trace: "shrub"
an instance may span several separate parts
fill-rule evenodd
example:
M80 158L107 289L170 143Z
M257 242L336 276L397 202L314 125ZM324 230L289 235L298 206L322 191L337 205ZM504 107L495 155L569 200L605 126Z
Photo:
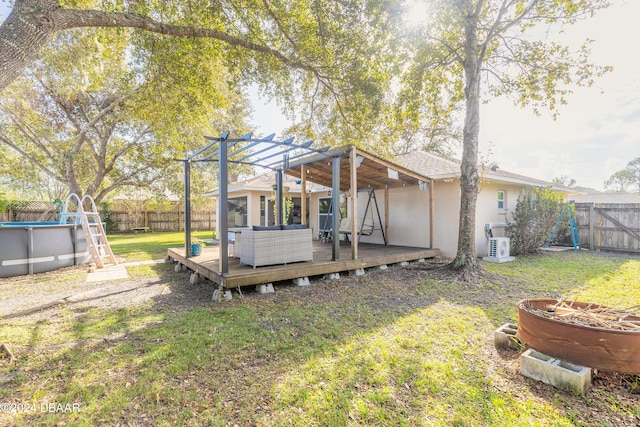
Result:
M506 234L511 240L511 252L516 255L536 252L538 248L547 243L562 211L562 195L549 188L527 187L519 196L515 211L507 222Z

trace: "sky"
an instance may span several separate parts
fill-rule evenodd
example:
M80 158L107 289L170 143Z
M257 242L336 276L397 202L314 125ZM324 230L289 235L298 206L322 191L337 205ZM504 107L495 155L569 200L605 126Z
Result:
M568 105L561 106L557 120L553 120L551 113L544 111L540 117L535 116L531 109L520 109L507 99L495 99L481 106L480 157L490 162L496 162L504 170L549 181L556 177L565 176L575 179L577 185L604 191L604 183L613 173L624 168L628 162L640 156L640 61L634 28L640 12L640 0L613 0L613 5L597 14L594 18L569 27L565 35L573 40L594 39L591 58L595 64L614 66L614 71L596 81L595 87L587 88L574 88L574 94L568 97ZM254 131L258 135L281 134L290 125L275 103L254 94L252 98ZM8 15L8 8L6 0L0 0L0 23Z
M547 181L563 176L575 179L577 185L603 191L605 181L614 173L624 168L628 162L640 156L640 57L634 29L640 12L640 0L613 0L614 4L591 19L571 26L566 30L566 36L580 42L587 38L595 40L591 57L593 64L614 66L614 71L596 81L595 86L588 88L573 88L574 94L568 97L568 105L560 107L559 114L554 122L551 112L543 111L540 117L535 116L531 109L521 109L505 98L495 99L481 106L480 115L479 157L490 162L495 162L504 170ZM289 123L278 112L277 104L258 99L254 105L254 123L259 134L280 133ZM461 158L459 151L454 157Z

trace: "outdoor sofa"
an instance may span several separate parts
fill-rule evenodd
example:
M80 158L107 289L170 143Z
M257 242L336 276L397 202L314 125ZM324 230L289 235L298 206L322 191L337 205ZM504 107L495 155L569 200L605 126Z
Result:
M283 264L313 260L312 239L312 230L303 225L290 225L263 227L254 226L251 230L243 230L241 236L240 259L241 263L255 267L259 266Z

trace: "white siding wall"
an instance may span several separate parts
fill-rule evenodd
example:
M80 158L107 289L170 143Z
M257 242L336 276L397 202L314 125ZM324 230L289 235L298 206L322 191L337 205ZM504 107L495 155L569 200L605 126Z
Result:
M430 240L429 235L429 191L420 191L418 187L413 187L399 188L389 190L389 243L395 245L422 247L429 247Z
M454 257L457 251L457 246L459 223L460 188L458 179L451 182L436 181L434 187L435 222L434 239L434 246L440 250L442 256L447 257Z

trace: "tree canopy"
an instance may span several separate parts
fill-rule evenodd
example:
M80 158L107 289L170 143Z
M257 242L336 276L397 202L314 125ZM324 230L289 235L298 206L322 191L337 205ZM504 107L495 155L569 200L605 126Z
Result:
M401 15L401 0L379 0L363 2L329 2L317 0L298 0L290 1L252 0L241 2L224 0L201 4L172 0L124 2L99 2L95 0L16 0L10 15L0 27L0 91L16 79L55 34L75 28L115 28L116 34L124 34L123 28L139 30L134 32L134 58L140 55L139 46L145 45L143 63L151 65L149 72L167 72L167 64L206 45L233 75L234 83L257 84L268 96L279 100L285 109L305 123L306 136L313 137L320 132L333 132L334 137L348 126L350 140L363 144L375 128L370 118L377 115L384 103L395 64L394 40ZM171 79L165 82L164 89L171 90Z
M45 187L51 182L63 184L67 193L89 194L99 201L108 194L125 186L143 187L161 193L168 188L175 187L178 177L173 159L182 157L185 151L203 143L202 135L214 128L233 128L240 132L246 131L247 101L244 95L227 83L232 77L213 51L202 46L197 55L184 52L178 57L164 62L162 72L157 72L157 64L145 59L149 44L142 40L135 47L137 60L132 62L130 52L133 45L127 37L104 31L73 31L56 35L27 68L26 73L0 95L0 141L31 165L22 171L7 171L10 176L29 173L31 181ZM176 50L175 40L165 39L153 44L156 54Z
M618 171L611 175L609 179L604 184L607 189L615 191L625 191L630 188L635 188L637 192L640 192L640 157L628 162L625 168Z

